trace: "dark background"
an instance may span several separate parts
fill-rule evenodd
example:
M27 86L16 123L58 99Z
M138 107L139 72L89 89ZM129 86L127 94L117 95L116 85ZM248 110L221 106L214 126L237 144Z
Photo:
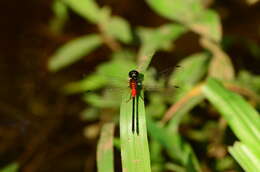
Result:
M0 3L0 116L0 168L14 161L18 161L21 165L21 171L27 172L68 171L95 171L95 156L97 137L88 138L84 137L84 128L94 125L90 122L82 122L78 115L85 105L80 99L80 95L66 96L60 92L60 88L65 84L79 79L94 70L96 65L108 59L105 55L111 52L109 48L104 46L75 64L57 73L50 73L47 69L47 63L49 58L58 47L67 41L84 34L97 31L96 26L89 24L70 10L70 20L65 25L63 34L58 35L51 32L49 26L53 13L51 9L52 0L29 0L25 1L3 0ZM255 74L260 74L260 57L253 54L245 43L249 41L259 45L260 39L260 3L251 6L242 1L234 0L208 1L211 8L215 9L221 17L224 37L236 40L225 47L226 53L231 57L236 69L245 69ZM156 27L168 21L158 16L143 2L139 0L99 0L98 2L101 6L106 5L110 6L114 14L124 17L133 26L147 26ZM173 59L169 53L157 53L153 61L153 65L167 66L168 62L175 63L187 55L201 50L198 41L198 36L192 33L188 33L177 41ZM162 62L160 56L165 56Z

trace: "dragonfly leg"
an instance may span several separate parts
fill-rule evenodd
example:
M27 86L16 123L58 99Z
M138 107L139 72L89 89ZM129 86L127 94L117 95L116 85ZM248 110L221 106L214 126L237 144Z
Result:
M130 95L130 96L128 100L125 102L128 102L133 98L131 94Z

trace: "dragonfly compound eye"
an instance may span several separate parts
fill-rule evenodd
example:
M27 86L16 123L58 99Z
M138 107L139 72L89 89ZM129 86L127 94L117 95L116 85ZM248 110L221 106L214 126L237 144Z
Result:
M135 70L131 70L129 73L129 77L135 79L137 79L139 74L139 72Z

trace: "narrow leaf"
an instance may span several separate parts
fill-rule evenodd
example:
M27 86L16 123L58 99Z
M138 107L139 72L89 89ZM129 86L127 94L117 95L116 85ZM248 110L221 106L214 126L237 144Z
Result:
M132 101L133 100L129 101L129 93L123 95L122 102L120 109L120 128L121 150L121 154L123 171L126 172L147 172L151 171L149 150L147 136L146 125L145 112L144 103L142 99L143 98L138 98L138 110L139 122L139 134L135 133L132 132Z
M48 66L49 70L53 71L54 72L59 70L77 61L85 55L86 55L101 45L102 41L99 35L93 34L85 36L84 36L77 39L71 41L67 43L57 50L53 56L50 59Z
M260 165L259 167L260 161L260 154L257 154L252 151L249 147L244 144L240 142L236 142L232 147L229 147L229 151L234 158L235 158L245 171L250 172L256 171L260 171Z
M203 86L203 92L207 98L217 109L223 116L227 121L229 125L237 137L251 149L259 154L260 154L260 150L259 146L260 140L260 120L258 112L254 109L240 96L236 94L225 89L221 83L214 79L209 78L205 86Z
M97 162L98 172L112 172L114 171L113 148L113 143L114 127L115 127L113 123L107 123L102 127L100 139L99 138L97 149Z

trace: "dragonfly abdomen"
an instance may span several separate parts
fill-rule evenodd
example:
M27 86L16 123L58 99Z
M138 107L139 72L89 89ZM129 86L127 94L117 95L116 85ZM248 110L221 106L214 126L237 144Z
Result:
M129 86L131 90L131 95L132 97L136 97L137 93L137 81L134 79L130 79Z

